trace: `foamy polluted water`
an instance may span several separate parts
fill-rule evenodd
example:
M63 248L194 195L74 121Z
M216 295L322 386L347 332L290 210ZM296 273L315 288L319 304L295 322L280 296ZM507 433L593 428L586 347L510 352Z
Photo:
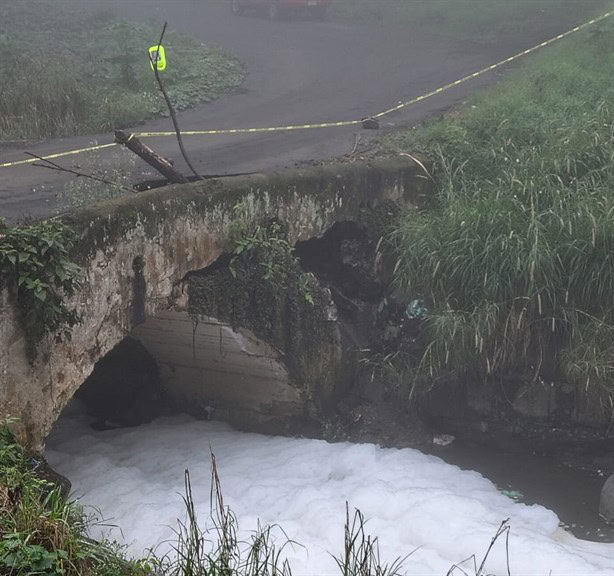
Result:
M190 470L197 510L203 526L209 519L210 446L216 456L225 501L238 517L242 535L247 539L258 523L281 526L288 538L302 545L284 548L296 576L340 574L331 555L342 552L346 501L366 515L368 534L379 537L381 554L387 561L414 552L403 564L407 575L424 576L445 575L451 566L474 554L481 560L502 521L510 517L511 529L509 544L511 574L515 576L612 576L614 572L614 545L583 542L561 530L556 514L540 506L527 506L502 495L492 483L476 472L465 471L412 449L384 449L368 444L358 445L240 433L221 423L198 421L186 416L163 418L142 427L98 432L89 428L89 419L78 411L61 418L49 439L47 457L52 467L72 480L74 494L86 506L97 507L108 522L121 528L95 528L92 536L99 537L102 533L128 545L130 554L139 555L171 538L178 518L184 519L182 497L185 468ZM498 541L488 558L486 573L507 575L505 538ZM471 565L465 564L468 575L474 573ZM280 533L278 545L285 539Z

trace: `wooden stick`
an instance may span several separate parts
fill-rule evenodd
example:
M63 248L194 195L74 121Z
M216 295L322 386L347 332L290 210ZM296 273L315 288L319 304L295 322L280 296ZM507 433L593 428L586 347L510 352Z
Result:
M144 144L135 136L118 129L115 133L115 142L123 145L137 155L160 173L172 183L187 183L188 179L176 170L170 161L156 153L150 148Z
M181 153L187 165L197 179L203 179L201 175L194 168L185 150L174 107L166 90L162 82L157 65L157 58L155 62L154 58L150 53L150 59L158 86L164 98L174 126L177 139ZM165 22L163 28L157 47L161 46L167 26L167 22Z

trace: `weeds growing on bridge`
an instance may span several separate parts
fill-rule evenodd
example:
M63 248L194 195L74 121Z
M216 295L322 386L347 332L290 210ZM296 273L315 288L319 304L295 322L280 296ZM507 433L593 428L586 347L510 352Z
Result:
M57 194L59 213L69 212L77 208L95 205L101 202L130 194L132 184L130 176L136 167L136 156L124 148L117 148L107 155L105 161L99 152L93 152L88 155L88 173L100 179L99 181L88 178L80 178L76 177L68 181Z
M430 311L424 323L424 350L419 372L425 379L458 377L523 376L527 378L568 379L588 387L595 386L611 398L614 393L614 105L614 60L603 56L614 52L614 24L607 22L549 50L496 89L482 95L460 114L390 139L392 149L423 150L436 160L438 194L426 209L407 214L394 237L399 254L396 281L408 298L424 298Z

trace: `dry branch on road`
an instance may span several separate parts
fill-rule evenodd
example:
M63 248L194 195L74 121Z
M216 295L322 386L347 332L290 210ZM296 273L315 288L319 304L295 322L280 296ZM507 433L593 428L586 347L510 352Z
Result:
M173 166L172 162L158 154L139 140L134 134L130 134L118 129L115 133L115 142L124 146L130 150L155 169L172 183L187 183L188 179L176 170Z

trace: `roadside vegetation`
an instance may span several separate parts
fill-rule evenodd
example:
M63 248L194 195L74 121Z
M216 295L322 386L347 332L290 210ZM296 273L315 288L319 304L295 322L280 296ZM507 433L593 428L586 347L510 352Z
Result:
M425 306L420 353L413 361L414 381L430 386L437 382L508 377L529 382L540 380L593 387L606 402L614 397L614 64L614 24L611 19L549 49L497 87L479 95L464 110L424 126L389 137L386 144L394 152L423 152L434 161L435 198L425 200L425 206L405 215L393 238L399 256L395 282L407 300L424 300Z
M558 22L579 20L595 11L602 9L606 4L606 0L534 0L524 1L502 0L436 0L432 1L384 0L335 0L331 10L333 16L340 19L369 23L398 24L410 30L428 28L463 39L480 40L494 40L502 36L550 27Z
M0 429L0 573L7 576L43 575L54 576L135 576L147 573L148 566L146 562L135 563L126 559L121 548L112 542L91 540L87 535L87 528L97 519L87 515L78 505L66 501L62 496L60 487L40 477L34 470L42 463L27 453L16 441L5 423Z
M95 180L88 178L75 178L68 181L57 194L58 208L58 213L68 212L86 206L94 205L104 201L135 193L130 176L137 164L136 157L133 153L124 148L118 147L109 153L110 161L104 162L101 154L96 151L89 154L88 165L89 174L100 180Z
M27 2L5 2L2 7L2 21L9 23L0 34L0 78L0 140L22 140L103 132L119 127L127 127L166 113L166 107L160 95L149 63L147 49L158 42L161 27L124 22L105 12L90 14L83 12L69 12L50 0L31 0ZM240 62L216 49L207 47L171 31L164 38L169 63L163 77L175 107L179 110L216 98L220 94L230 91L241 83L244 71Z

